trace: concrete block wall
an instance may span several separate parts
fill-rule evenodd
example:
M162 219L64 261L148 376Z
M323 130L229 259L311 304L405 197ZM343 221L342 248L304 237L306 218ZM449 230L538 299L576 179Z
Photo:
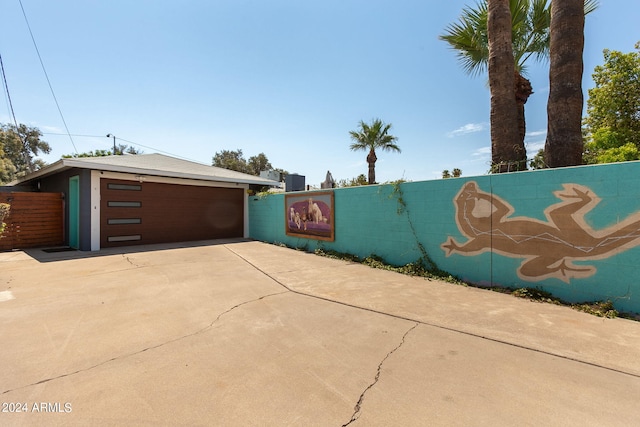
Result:
M249 198L249 237L266 242L279 243L312 251L318 248L330 249L363 257L374 254L393 264L400 265L416 261L421 257L420 243L439 268L471 283L515 287L538 287L572 303L611 299L618 310L640 313L640 162L623 163L440 180L334 189L335 242L288 236L285 232L285 203L283 194Z

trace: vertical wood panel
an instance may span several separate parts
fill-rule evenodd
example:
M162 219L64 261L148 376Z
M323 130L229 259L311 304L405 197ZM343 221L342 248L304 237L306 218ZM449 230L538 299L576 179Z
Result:
M4 233L0 241L0 250L24 249L36 247L57 246L64 244L63 205L64 201L62 193L12 192L8 193L0 193L0 202L11 204L9 215L4 221L7 225Z

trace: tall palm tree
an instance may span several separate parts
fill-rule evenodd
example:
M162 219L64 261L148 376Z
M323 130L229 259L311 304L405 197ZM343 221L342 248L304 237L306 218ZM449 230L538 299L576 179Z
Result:
M509 0L488 0L487 26L488 48L488 67L489 83L491 94L491 111L490 115L491 129L492 159L492 171L497 172L505 172L510 170L513 163L516 171L526 167L526 152L523 141L518 141L518 119L516 106L515 87L514 60L511 37L511 16L509 6Z
M509 0L509 6L511 13L512 47L515 65L515 95L518 112L519 147L524 147L524 138L526 131L526 125L524 111L524 105L533 92L530 81L525 78L527 69L527 61L532 57L540 62L549 59L549 37L551 10L550 0ZM465 7L458 22L451 24L445 28L445 33L439 38L448 43L457 53L458 59L465 71L473 76L487 72L489 59L487 29L488 0L479 0L474 7ZM586 15L597 8L597 0L584 0L584 11Z
M379 119L374 119L370 125L361 120L357 131L350 131L350 137L354 142L349 146L352 151L368 150L368 154L366 159L368 164L368 184L375 184L375 165L377 158L375 151L377 149L384 151L389 151L402 152L396 143L398 138L388 133L393 125L384 123Z
M559 167L580 165L582 161L583 144L582 131L582 119L583 97L582 86L585 13L583 7L582 0L552 0L551 14L550 63L549 77L550 89L547 108L548 116L547 124L548 128L545 146L545 161L549 167Z

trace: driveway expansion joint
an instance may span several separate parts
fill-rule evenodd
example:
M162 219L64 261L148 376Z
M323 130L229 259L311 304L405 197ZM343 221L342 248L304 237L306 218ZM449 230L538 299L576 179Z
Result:
M420 325L416 322L410 329L406 331L402 337L401 341L396 347L386 354L386 355L378 365L376 374L372 383L368 385L365 389L361 394L354 408L354 412L348 422L342 425L342 427L346 427L355 421L360 417L366 393L376 385L379 380L381 373L383 365L388 358L403 346L408 335L412 331Z

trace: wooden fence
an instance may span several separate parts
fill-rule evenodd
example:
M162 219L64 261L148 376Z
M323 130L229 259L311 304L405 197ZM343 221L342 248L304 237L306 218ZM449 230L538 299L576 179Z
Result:
M64 245L64 201L62 193L14 192L0 194L0 203L10 203L10 214L3 220L7 225L0 239L0 251L38 247L57 246Z

